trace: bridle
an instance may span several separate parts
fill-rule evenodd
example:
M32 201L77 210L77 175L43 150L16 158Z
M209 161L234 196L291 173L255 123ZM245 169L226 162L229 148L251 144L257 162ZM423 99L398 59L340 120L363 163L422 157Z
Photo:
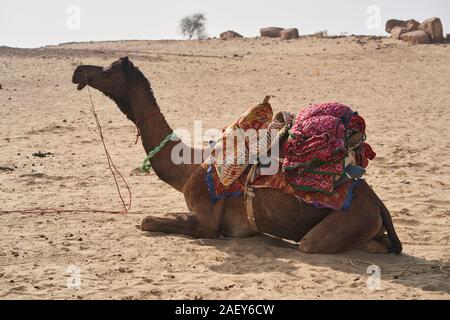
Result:
M159 152L161 151L168 142L178 139L177 135L172 131L172 132L163 139L158 146L154 147L148 154L144 160L140 170L143 172L149 172L151 168L150 160ZM138 125L147 120L160 113L159 111L155 111L136 121L136 124L135 122L137 132L136 135L136 139L135 144L137 144L138 140L141 135L141 131Z
M155 115L159 114L161 112L157 111L154 111L142 118L137 120L135 124L136 126L136 135L135 146L138 142L139 138L141 135L141 131L139 127L139 124L151 118Z

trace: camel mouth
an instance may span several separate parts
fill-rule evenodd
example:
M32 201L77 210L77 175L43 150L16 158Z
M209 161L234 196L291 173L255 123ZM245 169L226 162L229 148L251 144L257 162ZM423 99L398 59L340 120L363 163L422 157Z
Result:
M80 91L86 87L87 83L82 83L84 84L80 84L77 86L77 90L79 90Z
M103 68L102 67L87 65L79 65L75 70L72 79L72 83L77 84L78 84L77 89L80 90L84 89L85 87L91 83L92 83L92 79L98 75L102 72L103 72Z
M77 68L74 73L72 79L72 83L77 84L78 84L77 89L80 90L84 89L87 85L87 80L84 76L83 78L83 74L80 69L79 71Z

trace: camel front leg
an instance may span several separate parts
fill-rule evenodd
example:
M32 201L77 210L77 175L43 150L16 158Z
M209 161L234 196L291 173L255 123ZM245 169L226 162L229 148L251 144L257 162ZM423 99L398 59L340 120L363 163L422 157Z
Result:
M159 232L185 235L197 238L216 238L218 235L220 220L221 215L217 216L217 211L222 212L222 206L216 206L212 212L197 213L190 213L179 215L174 218L158 218L149 216L143 219L141 226L141 231Z
M153 217L149 216L143 219L141 226L141 231L181 234L195 237L195 231L197 230L199 223L197 218L195 214L191 213L181 214L173 218L163 218Z

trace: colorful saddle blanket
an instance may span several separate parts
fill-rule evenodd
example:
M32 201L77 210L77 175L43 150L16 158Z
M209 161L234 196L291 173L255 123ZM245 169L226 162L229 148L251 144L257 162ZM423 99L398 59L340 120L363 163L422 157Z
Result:
M210 157L204 164L207 168L206 182L213 202L230 197L243 195L246 176L245 172L249 166L249 158L248 153L251 148L251 142L245 140L245 144L235 144L236 131L252 129L258 130L265 129L273 129L282 131L290 127L289 136L281 148L280 160L280 169L274 175L260 175L250 186L256 188L276 188L295 196L302 201L320 208L329 208L337 210L344 210L350 206L353 193L353 188L357 185L357 181L348 180L336 185L336 181L344 176L344 170L350 163L364 168L368 165L368 160L374 158L375 154L369 145L365 142L365 123L362 117L345 105L333 102L313 105L299 113L295 119L292 113L280 112L273 116L273 112L269 102L265 102L252 108L226 129L213 150ZM273 136L268 135L265 139L271 142L275 141ZM240 154L244 156L241 162L236 162ZM226 148L226 142L231 142L232 148ZM230 158L234 160L231 162L225 160ZM242 131L236 135L243 135Z
M309 191L303 191L292 187L287 181L281 169L277 174L273 175L259 176L250 186L254 188L268 188L279 189L286 193L294 196L300 201L311 205L317 208L327 208L335 210L346 210L350 207L353 196L353 192L359 180L349 180L338 187L333 194L327 194L319 192ZM207 169L206 181L212 203L231 197L239 197L243 196L246 176L245 174L238 178L234 183L229 186L225 186L221 183L219 178L213 165L203 164Z
M253 129L256 136L259 130L267 128L272 120L273 112L270 104L265 101L263 103L251 108L232 124L224 129L221 137L219 138L211 152L209 157L206 162L212 164L221 183L225 186L229 186L235 182L244 172L247 168L250 162L249 150L255 149L254 145L258 142L248 138L248 130Z
M365 120L347 106L334 102L330 103L316 104L303 110L298 114L290 131L288 139L283 147L284 160L282 166L286 179L294 188L305 191L314 191L328 193L333 193L336 180L342 177L346 166L350 164L365 168L368 164L368 160L374 158L375 154L370 146L365 141Z

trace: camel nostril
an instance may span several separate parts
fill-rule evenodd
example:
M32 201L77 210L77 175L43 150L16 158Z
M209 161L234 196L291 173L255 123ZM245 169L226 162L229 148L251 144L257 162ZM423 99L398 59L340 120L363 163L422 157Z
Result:
M82 90L88 83L89 79L87 81L86 79L86 75L81 72L80 70L76 70L73 75L72 81L74 84L78 84L78 90Z

